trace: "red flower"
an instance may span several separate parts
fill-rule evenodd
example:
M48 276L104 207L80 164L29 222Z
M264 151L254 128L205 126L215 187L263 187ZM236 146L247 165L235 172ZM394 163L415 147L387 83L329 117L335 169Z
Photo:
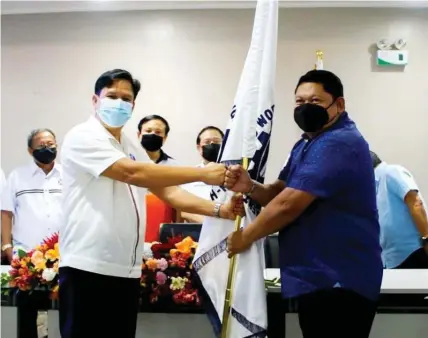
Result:
M168 238L167 242L165 243L158 243L154 244L151 246L151 250L155 259L159 259L163 257L168 254L171 249L175 248L175 244L181 242L183 238L181 237L183 236L175 236L177 237Z
M59 242L59 233L54 233L49 237L43 240L43 244L45 244L47 245L49 249L54 249L55 244Z

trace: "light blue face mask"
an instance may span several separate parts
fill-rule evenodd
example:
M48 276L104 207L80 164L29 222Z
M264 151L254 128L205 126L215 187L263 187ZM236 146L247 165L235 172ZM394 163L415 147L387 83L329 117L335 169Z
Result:
M116 128L124 126L131 117L132 113L132 103L124 101L120 99L113 99L106 97L101 99L99 108L97 113L101 120L107 125L111 127Z

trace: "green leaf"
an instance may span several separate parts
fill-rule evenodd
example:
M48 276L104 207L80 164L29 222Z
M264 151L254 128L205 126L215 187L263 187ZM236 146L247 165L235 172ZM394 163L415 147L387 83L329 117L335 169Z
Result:
M21 249L18 249L18 257L21 259L27 256L27 252Z

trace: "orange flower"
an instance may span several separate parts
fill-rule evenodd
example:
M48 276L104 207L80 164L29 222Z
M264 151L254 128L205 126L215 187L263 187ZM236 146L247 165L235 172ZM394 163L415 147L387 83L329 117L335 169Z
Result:
M157 260L153 259L150 259L146 261L146 265L148 268L149 269L155 271L157 268Z
M180 242L175 244L175 245L177 249L171 249L170 251L170 255L172 256L177 252L183 253L186 254L190 254L192 249L197 247L198 242L194 242L190 236L189 236L185 238Z
M35 251L32 256L31 258L31 262L34 266L36 270L40 271L44 269L46 266L46 261L42 252L40 251Z
M54 261L59 259L59 245L57 242L54 246L54 249L50 249L45 253L45 257L47 260Z

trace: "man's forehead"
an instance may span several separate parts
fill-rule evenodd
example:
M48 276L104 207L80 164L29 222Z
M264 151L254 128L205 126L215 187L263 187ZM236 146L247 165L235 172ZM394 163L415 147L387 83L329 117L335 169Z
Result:
M201 138L202 140L206 139L221 138L221 134L216 130L212 129L208 130L207 130L202 133Z
M106 93L127 92L133 93L133 89L131 84L129 81L125 80L114 80L111 86L109 87L104 88L103 91Z
M166 127L165 125L162 121L158 120L151 120L147 122L142 126L145 128L158 128L165 129Z
M302 84L297 88L295 96L306 96L317 95L322 96L329 95L324 89L322 85L318 83L308 82L309 83L304 83Z
M34 138L34 140L54 140L54 138L52 134L46 131L44 132L38 133Z

